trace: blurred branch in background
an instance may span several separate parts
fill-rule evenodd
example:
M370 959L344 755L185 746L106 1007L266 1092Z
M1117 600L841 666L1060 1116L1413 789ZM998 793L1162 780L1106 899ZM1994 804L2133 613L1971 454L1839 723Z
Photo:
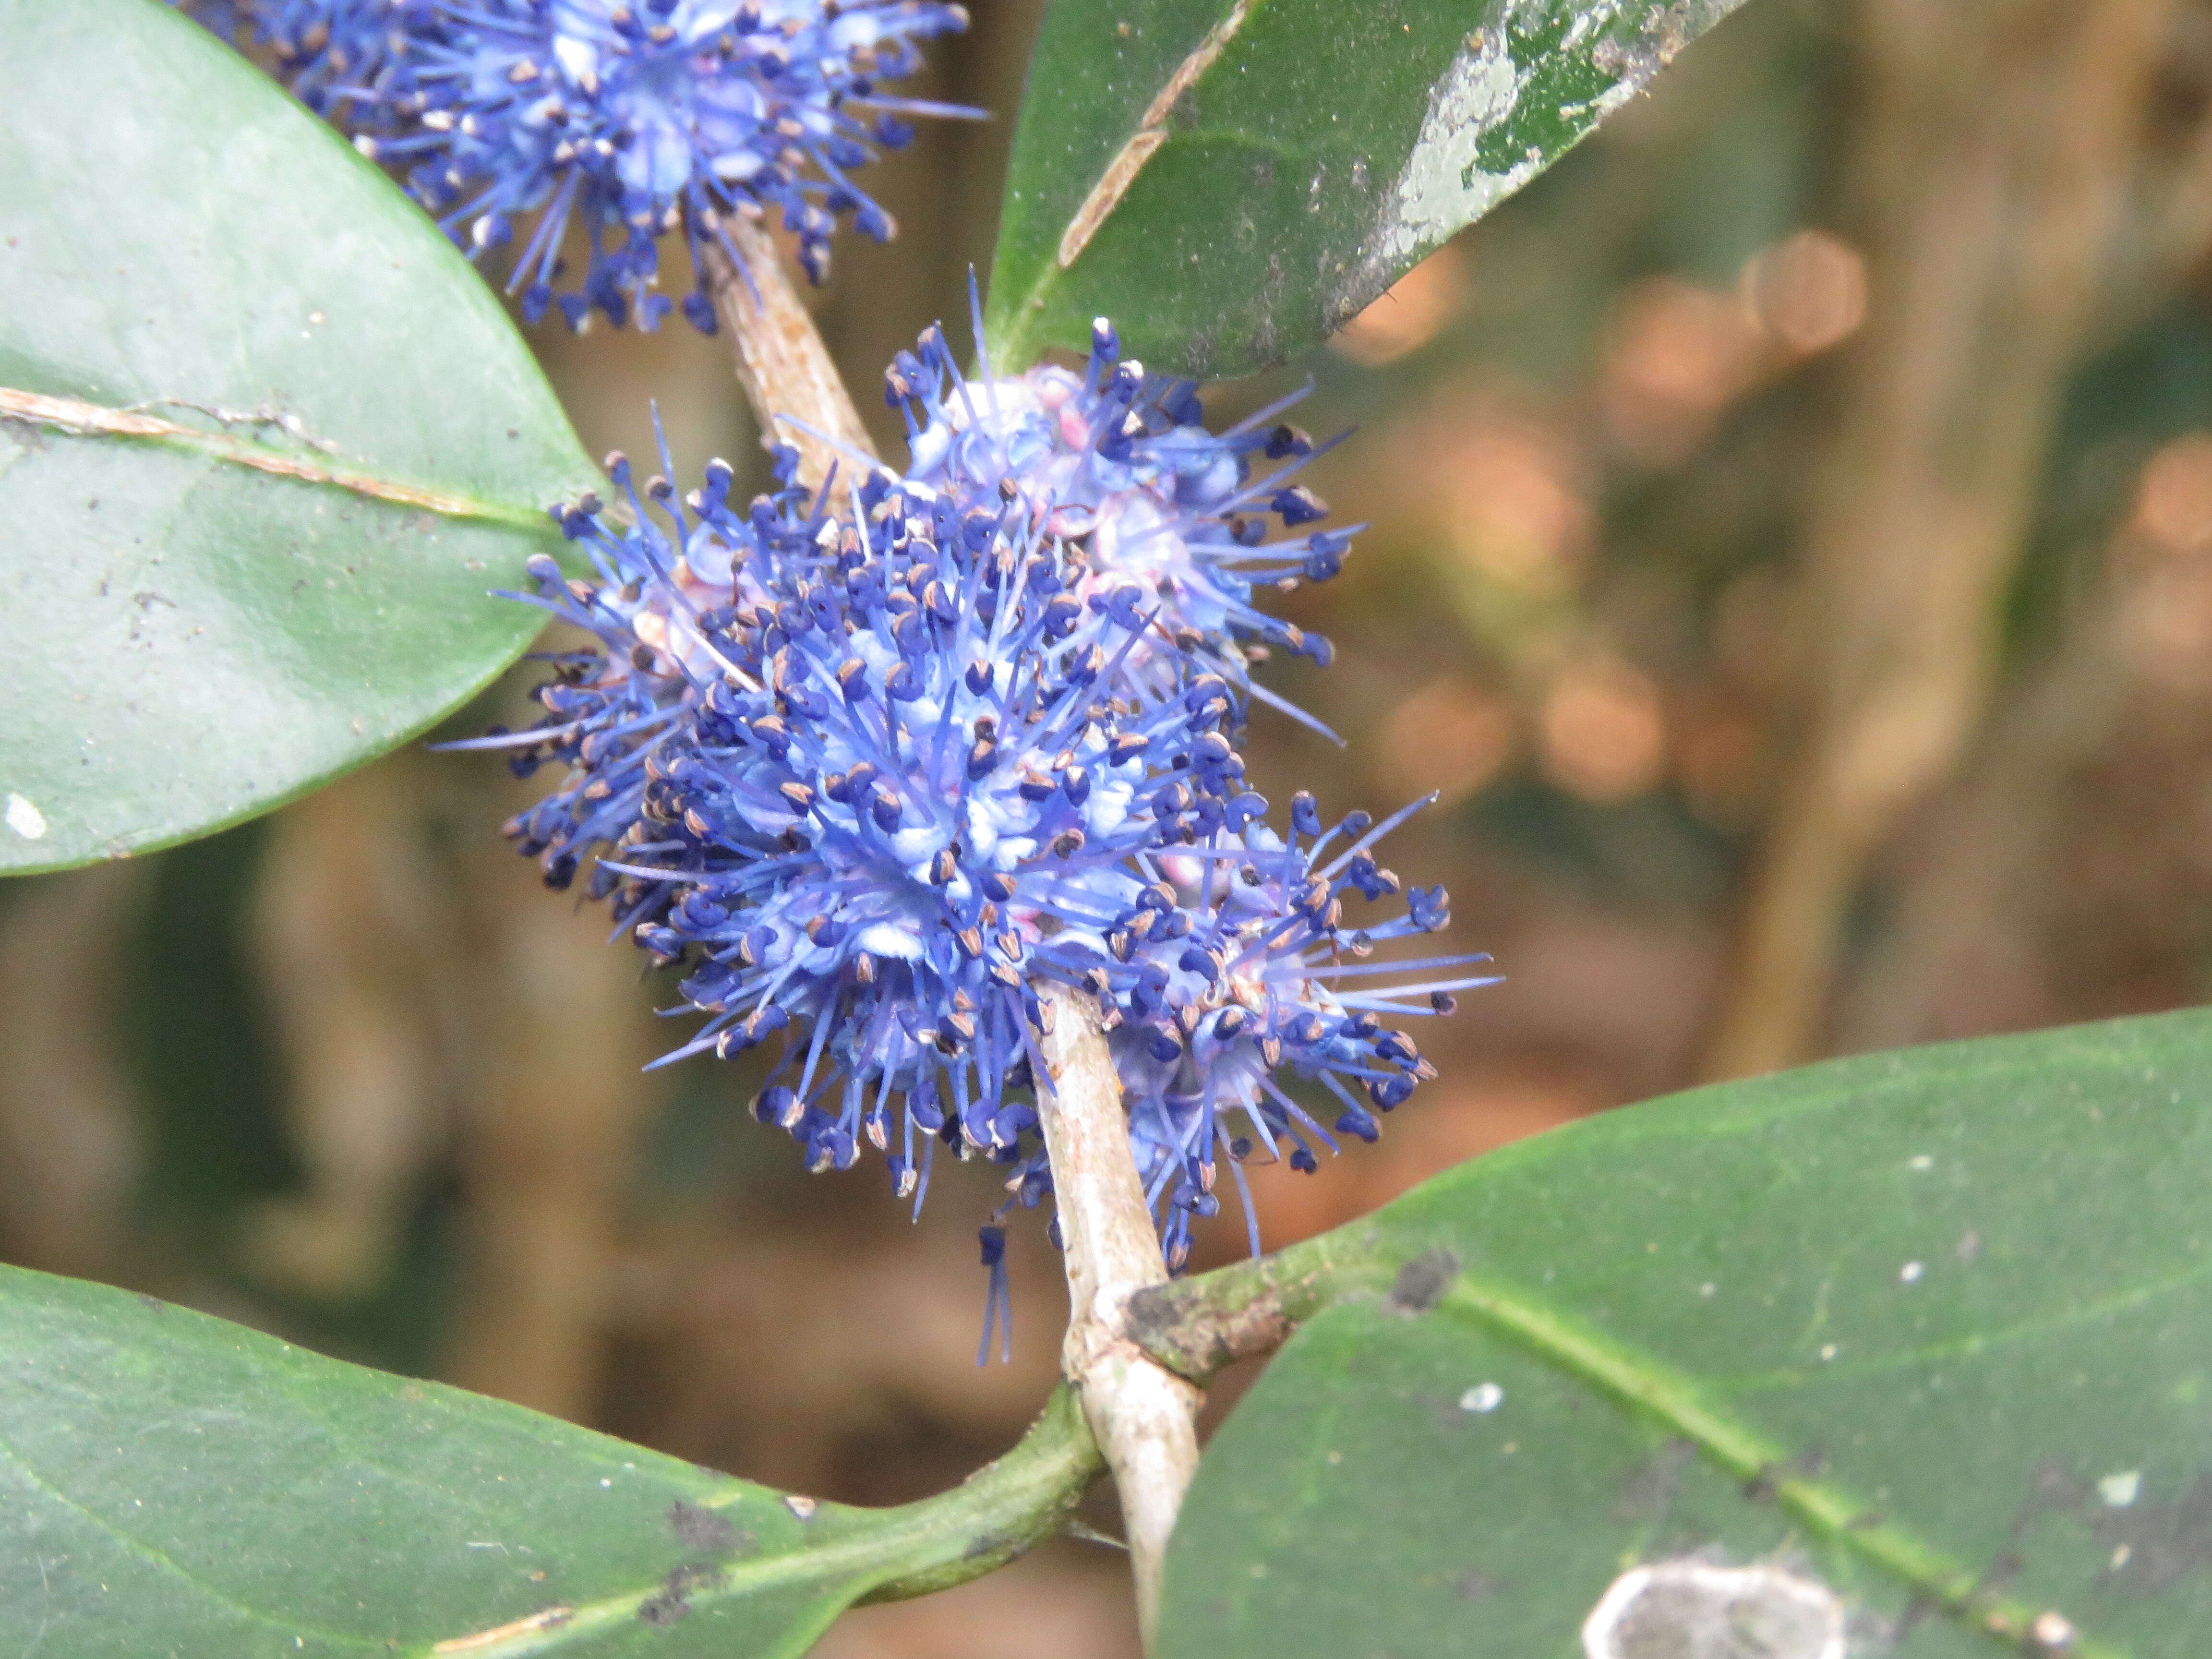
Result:
M312 794L272 819L248 931L258 976L268 1002L301 1177L300 1190L258 1200L240 1217L240 1254L254 1278L296 1295L341 1299L371 1294L397 1256L424 1169L444 1152L455 1100L451 1079L471 1036L454 1001L451 898L424 854L417 800L425 757L405 752Z
M2074 603L2059 641L1994 718L1990 739L1963 776L1936 798L1900 839L1889 916L1843 1008L1839 1035L1847 1048L1874 1048L2049 1024L2195 1000L2203 972L2203 940L2212 923L2212 440L2198 434L2171 441L2151 461L2101 580Z
M1799 544L1796 725L1704 1068L1713 1078L1758 1073L1802 1059L1816 1047L1843 925L1869 857L1916 801L1949 772L1974 732L1999 663L2000 606L2027 532L2055 409L2088 325L2112 234L2132 186L2146 127L2145 99L2171 12L2168 0L2117 0L2088 8L2056 0L1960 8L1868 0L1858 33L1862 77L1845 162L1847 215L1867 257L1873 311L1844 376L1837 428Z
M138 1103L116 1054L112 1017L130 915L143 895L143 866L116 862L58 878L33 878L15 884L0 914L0 1249L9 1261L56 1273L101 1279L122 1272L129 1257L129 1202L143 1168Z
M599 1399L603 1328L618 1229L629 1200L640 1129L664 1096L659 1079L641 1068L668 1043L654 1028L637 963L627 950L606 943L605 914L545 891L533 867L502 843L473 836L457 851L454 889L468 942L458 957L478 1063L469 1071L459 1168L465 1197L459 1252L463 1278L441 1375L458 1384L576 1419L591 1417ZM538 793L526 783L506 790L510 811Z

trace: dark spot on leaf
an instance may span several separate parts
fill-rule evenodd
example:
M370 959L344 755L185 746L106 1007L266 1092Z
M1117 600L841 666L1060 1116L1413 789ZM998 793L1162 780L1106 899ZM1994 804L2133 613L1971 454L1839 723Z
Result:
M141 1293L137 1298L143 1306L157 1312L164 1310L166 1304L159 1298L151 1295Z
M1626 1523L1654 1521L1665 1516L1674 1505L1683 1472L1696 1457L1695 1443L1683 1437L1666 1439L1651 1457L1628 1473L1619 1484L1611 1512L1613 1520Z
M2164 1590L2183 1578L2212 1566L2212 1471L2198 1474L2178 1498L2164 1503L2151 1502L2140 1496L2125 1506L2112 1506L2092 1496L2087 1506L2099 1546L2106 1558L2097 1579L2100 1588L2113 1588L2131 1595L2148 1595Z
M1000 1536L986 1533L975 1538L963 1548L962 1557L963 1560L972 1560L983 1558L1002 1551L1006 1547L1007 1540Z
M671 1504L667 1519L680 1542L691 1550L722 1554L729 1550L736 1536L736 1528L726 1515L678 1499Z
M1743 1486L1744 1496L1752 1502L1773 1501L1783 1481L1794 1479L1818 1477L1826 1468L1826 1454L1817 1448L1808 1447L1788 1460L1769 1463L1760 1468Z
M1471 1419L1470 1413L1461 1407L1457 1396L1430 1394L1423 1394L1414 1397L1433 1426L1441 1432L1455 1433L1466 1428Z
M2001 1552L1993 1559L1977 1581L1974 1593L1978 1595L1996 1590L2016 1579L2025 1566L2023 1558L2015 1552Z
M1133 1340L1149 1349L1154 1343L1174 1328L1177 1322L1176 1305L1164 1285L1143 1287L1132 1294L1124 1305L1123 1326Z
M1455 1582L1454 1592L1455 1599L1463 1603L1479 1602L1488 1599L1497 1592L1498 1585L1496 1580L1479 1570L1471 1569L1460 1574Z
M720 1568L711 1562L683 1565L672 1571L656 1592L640 1605L638 1618L647 1626L665 1626L684 1617L690 1612L690 1595L695 1589L714 1587L723 1582L725 1575Z
M1892 1650L1902 1645L1905 1638L1917 1626L1941 1612L1942 1603L1924 1590L1916 1589L1908 1601L1902 1613L1888 1632L1887 1638Z
M2008 1536L2018 1539L2039 1516L2046 1512L2070 1513L2081 1509L2088 1495L2087 1488L2059 1459L2045 1458L2031 1474L2027 1488L2008 1529Z
M1391 1308L1410 1316L1425 1313L1436 1306L1460 1271L1460 1259L1448 1249L1438 1247L1413 1258L1401 1267L1388 1298Z

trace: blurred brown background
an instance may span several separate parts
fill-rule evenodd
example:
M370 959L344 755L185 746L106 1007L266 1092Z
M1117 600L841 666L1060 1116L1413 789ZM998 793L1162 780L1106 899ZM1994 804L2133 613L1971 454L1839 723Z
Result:
M1282 604L1340 645L1336 666L1267 671L1349 739L1340 750L1261 710L1249 750L1261 789L1378 810L1441 789L1389 852L1407 878L1450 885L1460 947L1492 950L1509 978L1420 1037L1443 1073L1365 1148L1309 1179L1265 1170L1257 1183L1270 1247L1352 1218L1447 1164L1568 1118L1686 1085L1844 1051L2172 1006L2203 997L2212 958L2212 8L2201 0L1752 1L1581 149L1411 275L1322 355L1212 398L1224 416L1310 376L1309 428L1361 430L1313 479L1341 520L1370 521L1344 577ZM746 1079L709 1061L640 1072L680 1030L600 916L546 894L494 831L525 792L489 761L411 749L260 823L157 857L0 887L0 1255L149 1289L355 1358L483 1389L759 1480L856 1503L897 1502L946 1486L1014 1440L1049 1388L1065 1297L1037 1219L1012 1230L1017 1363L974 1367L984 1288L973 1231L999 1195L987 1169L943 1169L918 1227L887 1197L879 1165L810 1179L788 1141L745 1118ZM866 408L889 354L936 316L964 339L964 269L984 264L1036 4L983 3L969 37L936 50L933 93L997 111L993 126L939 125L872 176L904 231L892 248L845 245L819 314ZM1119 1558L1071 1541L943 1599L852 1614L823 1649L837 1659L1107 1658L1135 1651ZM533 336L589 447L648 450L647 399L658 399L685 473L714 453L758 465L723 347L674 325L656 337ZM452 729L481 726L532 683L523 672ZM1243 1248L1224 1215L1199 1265Z

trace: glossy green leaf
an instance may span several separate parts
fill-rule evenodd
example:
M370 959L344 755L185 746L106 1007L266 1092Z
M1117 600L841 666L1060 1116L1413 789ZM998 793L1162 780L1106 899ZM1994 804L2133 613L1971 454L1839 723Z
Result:
M1231 376L1279 362L1316 343L1370 301L1413 264L1556 160L1740 0L1051 0L1031 67L1004 199L987 318L994 356L1019 367L1049 343L1081 348L1095 314L1114 318L1132 350L1155 366L1195 376Z
M1522 1143L1432 1180L1372 1218L1269 1261L1174 1290L1146 1308L1158 1346L1204 1357L1176 1312L1322 1309L1272 1363L1210 1447L1175 1537L1165 1590L1168 1658L1572 1659L1609 1588L1640 1563L1590 1637L1592 1659L1841 1659L1845 1650L1914 1659L2044 1652L2089 1659L2179 1659L2201 1653L2212 1608L2212 1015L2192 1012L1848 1060L1622 1110ZM1685 1634L1701 1609L1709 1644Z
M953 1493L877 1512L799 1500L503 1403L327 1359L218 1320L105 1287L10 1268L0 1272L0 1645L43 1659L243 1659L287 1655L516 1659L524 1655L770 1659L802 1653L841 1609L869 1595L911 1593L985 1571L1058 1525L1097 1467L1079 1411L1063 1390L1022 1445Z
M419 732L497 673L536 631L532 612L485 593L516 583L531 550L557 540L542 509L594 477L556 401L493 294L397 188L251 65L159 0L0 0L0 76L9 106L0 131L0 648L10 667L8 732L0 741L0 870L35 870L161 846L263 811Z

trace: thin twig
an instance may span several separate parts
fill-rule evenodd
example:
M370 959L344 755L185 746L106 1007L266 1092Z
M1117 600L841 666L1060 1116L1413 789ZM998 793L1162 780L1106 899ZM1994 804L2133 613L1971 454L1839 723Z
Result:
M781 256L764 225L735 213L720 217L708 216L701 244L706 283L720 324L732 339L737 374L763 430L764 444L788 441L800 452L802 479L817 486L836 463L842 495L856 481L860 467L854 452L872 459L876 451L827 348L782 264Z
M1299 1323L1342 1298L1357 1295L1379 1296L1390 1289L1394 1267L1375 1244L1371 1229L1363 1223L1334 1230L1268 1255L1135 1292L1125 1304L1121 1328L1130 1340L1168 1369L1204 1388L1221 1369L1240 1359L1269 1354L1285 1342Z
M1063 1370L1081 1395L1085 1413L1119 1488L1146 1650L1154 1650L1164 1550L1199 1457L1194 1423L1203 1391L1156 1362L1123 1332L1123 1309L1132 1295L1167 1278L1129 1144L1127 1118L1095 1003L1082 993L1047 981L1037 988L1046 1018L1042 1046L1049 1077L1038 1079L1039 1109L1050 1159L1071 1297L1071 1318L1063 1348Z

